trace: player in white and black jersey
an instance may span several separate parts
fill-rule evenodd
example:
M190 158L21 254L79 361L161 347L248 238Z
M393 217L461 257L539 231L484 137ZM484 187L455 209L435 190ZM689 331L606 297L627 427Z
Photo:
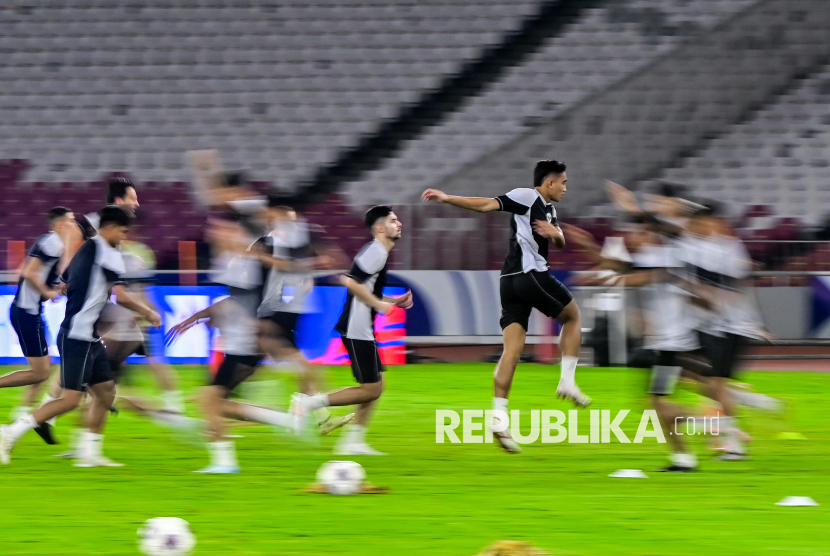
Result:
M153 326L160 326L159 315L135 299L123 289L121 276L124 272L124 262L117 247L126 234L132 218L131 212L117 206L108 206L100 211L99 227L97 235L86 241L73 257L64 277L67 284L67 303L65 316L58 338L58 347L61 357L61 396L0 430L0 461L7 465L13 445L27 431L78 406L87 387L95 393L87 420L88 429L84 434L80 444L75 465L80 467L119 466L102 455L103 429L115 395L115 384L97 328L101 312L113 291L118 303L139 313L149 320Z
M750 339L768 339L743 285L751 270L751 259L741 240L733 235L727 224L719 215L719 208L715 203L700 206L689 220L684 242L684 260L690 274L695 278L695 292L707 301L707 309L702 316L700 330L701 340L710 363L708 395L722 407L723 415L720 419L721 428L725 434L724 453L720 459L729 461L746 459L746 450L742 440L747 436L738 427L736 405L729 382L735 375L738 358L743 348Z
M97 234L100 221L100 213L94 212L83 215L78 215L75 219L75 226L68 226L65 232L65 247L59 267L59 274L68 267L74 255L83 243ZM134 213L139 206L135 186L128 178L118 177L108 181L105 199L108 206L113 205L120 206ZM60 393L59 380L54 379L49 390L42 403L47 403L57 398ZM46 433L51 437L48 424L45 425ZM39 435L42 429L38 427ZM35 396L34 391L29 394Z
M504 351L496 369L494 383L494 411L507 413L507 400L517 366L524 349L530 313L535 308L547 316L558 319L562 326L559 345L562 354L560 379L556 395L572 400L578 407L587 407L591 401L576 385L575 373L581 342L580 312L568 289L550 274L547 262L550 243L559 249L565 246L565 238L558 222L552 202L560 202L567 190L566 164L553 160L544 160L537 163L534 169L533 188L519 188L495 198L460 197L449 195L439 190L429 189L422 194L422 201L443 203L478 212L506 211L512 214L508 253L501 273L500 290L502 310L500 324L503 331ZM496 434L500 444L507 452L520 453L520 449L506 431Z
M334 260L330 255L317 255L318 248L312 243L311 230L307 222L298 216L295 210L286 204L286 198L270 195L268 210L271 232L258 240L254 247L260 251L259 257L264 269L262 301L258 309L260 347L275 361L287 362L297 374L299 390L302 394L312 395L322 391L322 378L316 367L311 365L298 347L296 335L301 316L306 310L306 297L314 285L312 270L332 269ZM326 407L314 409L320 434L325 435L345 425L354 418L354 413L343 417L331 415Z
M30 365L29 369L16 371L0 377L0 388L30 385L41 385L47 380L51 372L51 368L46 331L42 314L44 301L48 300L55 301L59 296L58 290L54 287L58 282L58 273L59 263L64 251L63 239L67 228L74 225L74 214L70 209L63 207L55 207L48 212L48 219L50 231L37 239L28 253L21 272L17 291L10 307L10 320L18 338L23 354ZM29 413L38 390L29 389L22 404L15 411L15 418Z
M228 215L210 234L216 248L224 253L227 266L213 281L228 286L230 295L173 327L168 334L168 341L173 342L190 328L203 322L208 322L220 332L224 357L218 370L200 396L202 409L208 421L210 464L198 472L212 474L236 473L240 471L233 442L227 435L227 418L259 422L295 431L296 420L288 413L235 401L228 399L234 389L256 372L264 356L259 345L257 311L262 299L263 267L256 252L249 249L254 237L239 223L240 215Z
M411 292L395 298L383 296L383 289L386 283L389 253L401 237L402 225L390 206L375 206L368 210L363 220L374 239L364 246L356 256L349 272L341 279L348 292L344 307L335 329L340 333L350 358L353 375L359 386L343 388L335 392L310 396L295 394L292 400L291 412L302 422L311 411L322 407L358 405L353 425L349 426L335 449L335 453L341 455L384 455L366 444L365 437L368 422L384 388L383 373L385 369L381 361L374 332L374 320L378 313L387 315L397 307L408 309L413 305Z

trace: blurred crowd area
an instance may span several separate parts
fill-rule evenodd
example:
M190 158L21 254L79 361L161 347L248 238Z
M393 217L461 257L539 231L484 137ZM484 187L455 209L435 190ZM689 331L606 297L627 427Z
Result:
M113 175L127 175L136 185L141 204L133 237L154 250L160 269L182 269L182 252L201 270L211 266L205 231L213 210L194 187L185 152L216 148L226 170L244 171L255 195L275 193L288 197L325 240L352 257L368 237L361 224L362 213L373 204L392 204L404 225L404 235L389 263L393 270L496 270L502 265L510 225L505 215L460 213L450 207L419 205L420 192L431 186L459 195L492 197L518 187L529 187L534 161L553 157L568 164L569 193L557 207L560 220L588 231L600 244L625 232L602 187L605 178L621 183L642 197L672 185L688 198L719 203L756 264L757 284L802 284L806 273L830 270L830 41L830 5L822 0L630 0L606 1L406 0L247 1L189 0L136 2L87 0L0 5L0 82L0 196L5 210L0 225L0 266L12 271L34 239L45 231L45 213L58 204L82 214L101 208L106 181ZM553 270L581 270L591 267L590 256L574 243L550 257Z

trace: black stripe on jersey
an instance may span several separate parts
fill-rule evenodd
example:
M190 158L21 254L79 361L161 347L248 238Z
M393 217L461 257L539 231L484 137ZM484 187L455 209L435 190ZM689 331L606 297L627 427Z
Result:
M65 280L68 284L67 293L67 300L64 321L60 327L67 330L71 328L72 319L80 312L84 305L88 295L92 272L95 264L97 249L97 244L95 240L89 239L80 247L73 257L64 274ZM97 338L97 324L93 335Z
M513 200L507 195L502 195L495 198L499 203L500 207L498 210L522 215L527 213L529 207Z
M363 283L371 277L371 274L365 272L354 262L351 269L346 275L359 283Z
M738 290L740 284L737 278L705 269L694 265L689 265L689 271L702 282L710 285L726 289Z

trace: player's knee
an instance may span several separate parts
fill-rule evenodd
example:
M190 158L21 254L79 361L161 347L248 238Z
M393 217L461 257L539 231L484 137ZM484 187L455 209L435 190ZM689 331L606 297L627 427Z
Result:
M96 394L97 398L101 404L108 408L112 406L115 400L116 395L116 391L114 383L110 382L105 387L99 388Z
M70 390L65 390L62 395L60 399L66 409L70 410L78 407L83 397L83 393L78 391Z
M384 389L383 381L379 381L375 383L368 383L363 385L365 391L367 395L370 399L366 401L374 401L378 399L383 393Z
M559 315L558 320L563 324L571 322L580 323L581 319L581 314L578 306L575 301L571 301L563 310Z
M35 365L32 365L32 372L37 383L45 382L49 377L51 373L51 367L48 360L44 363L39 363Z

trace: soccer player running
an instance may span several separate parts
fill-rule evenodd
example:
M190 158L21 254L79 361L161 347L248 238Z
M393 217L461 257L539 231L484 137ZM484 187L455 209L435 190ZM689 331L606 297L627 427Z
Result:
M298 216L295 210L283 203L283 199L269 195L268 217L273 231L258 240L251 251L259 257L265 271L262 301L257 311L259 322L260 346L275 362L282 361L288 362L297 374L300 393L311 395L321 392L322 379L318 370L309 363L297 345L297 327L306 308L305 298L314 285L311 269L333 268L334 259L328 255L316 256L316 250L311 240L311 232L307 222ZM318 433L326 435L351 421L355 415L333 416L324 406L313 410L318 423Z
M255 373L264 357L258 343L257 309L261 301L262 267L257 255L248 248L253 240L249 233L239 222L239 215L229 215L227 220L215 222L209 234L214 247L228 260L227 266L214 281L228 286L229 296L190 317L170 330L167 341L173 342L190 328L207 320L221 333L224 359L209 385L202 390L200 397L202 409L208 421L209 449L211 460L209 466L197 472L211 474L236 473L240 471L233 442L228 435L225 418L259 422L295 431L296 421L292 415L272 409L239 402L228 399L235 388Z
M58 270L59 276L67 268L74 255L83 243L97 234L100 218L99 213L93 212L74 218L75 226L67 226L65 230L65 244ZM107 185L106 206L115 205L121 206L133 213L138 209L139 205L135 188L133 184L128 178L119 177L111 180ZM57 398L60 394L60 380L58 376L52 382L49 392L44 398L43 405ZM50 423L45 423L37 429L39 434L46 435L49 439L53 439ZM33 392L29 393L33 396L37 394ZM52 444L54 441L47 440Z
M709 302L699 329L702 343L710 361L708 396L718 403L723 411L719 424L724 433L723 454L719 459L726 461L745 460L747 456L743 440L748 437L737 425L736 401L733 390L729 388L729 381L735 377L738 358L748 340L770 339L763 329L748 297L743 289L743 283L748 278L751 267L751 259L742 241L733 234L727 223L719 216L719 205L711 203L700 207L687 222L685 261L690 272L696 279L696 292Z
M57 276L59 263L64 251L64 239L67 228L74 225L74 214L70 209L63 207L54 207L47 213L50 231L37 239L28 253L22 269L16 294L10 308L10 319L30 368L25 370L19 370L0 377L0 388L43 384L49 377L52 368L48 352L48 345L43 317L43 302L47 300L55 301L61 295L53 286L58 280ZM14 418L28 414L31 410L31 406L38 391L31 388L24 397L23 403L13 412Z
M395 298L385 297L382 292L387 280L388 255L401 237L402 224L390 206L374 206L366 212L364 222L374 238L357 253L350 271L341 280L348 292L342 313L335 328L341 335L350 359L353 375L359 386L349 387L334 392L309 396L299 393L292 398L291 413L295 415L301 427L309 412L325 407L354 405L358 406L353 424L347 427L335 450L337 455L385 455L366 444L365 437L368 423L384 388L383 373L385 369L381 361L374 333L374 321L377 313L387 315L397 307L408 309L413 305L411 292Z
M578 407L587 407L592 401L576 386L575 373L581 342L580 311L570 292L560 282L550 275L547 260L550 242L559 249L565 246L565 237L557 222L556 213L552 203L561 201L567 190L566 164L555 160L542 160L534 167L533 188L519 188L495 198L462 197L450 195L436 189L427 189L422 195L422 201L443 203L478 212L506 211L512 214L509 247L507 256L501 272L500 293L502 310L500 322L503 333L504 350L496 368L494 379L494 410L507 413L508 397L517 366L524 349L530 313L534 307L550 318L556 318L562 325L559 346L562 354L560 379L557 389L557 396L572 400ZM497 433L499 427L493 427L500 446L510 453L521 453L520 448L507 431Z
M65 273L67 285L67 304L65 317L58 338L58 346L61 357L61 397L45 404L31 414L22 417L10 425L0 428L0 462L8 465L14 444L29 430L48 420L71 411L78 406L87 387L94 393L93 402L87 417L87 430L82 434L75 465L79 467L120 466L102 454L103 431L115 394L115 386L104 348L97 330L97 323L112 290L118 303L142 315L154 326L160 326L159 315L126 292L122 285L121 276L124 272L124 262L117 247L125 237L132 219L130 212L118 206L107 206L99 212L97 235L86 241L76 253Z

